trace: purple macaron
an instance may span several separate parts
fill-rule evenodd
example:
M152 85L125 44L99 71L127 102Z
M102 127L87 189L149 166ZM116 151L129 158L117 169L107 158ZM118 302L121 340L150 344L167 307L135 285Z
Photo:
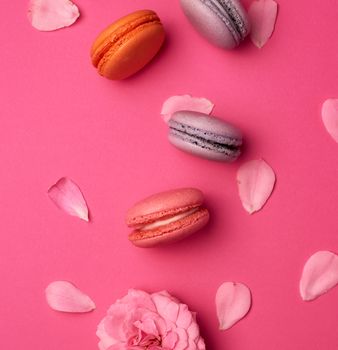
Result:
M250 24L245 10L239 0L180 0L182 8L187 17L197 31L215 45L227 49L233 49L241 43L250 31Z
M236 127L218 118L197 112L187 111L179 111L174 113L168 123L169 127L169 132L168 139L174 146L184 151L207 159L227 162L231 162L237 159L240 154L240 148L242 144L242 134Z

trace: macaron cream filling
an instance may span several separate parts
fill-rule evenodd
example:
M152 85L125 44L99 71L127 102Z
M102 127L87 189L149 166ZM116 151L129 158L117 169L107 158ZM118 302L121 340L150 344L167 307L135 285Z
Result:
M147 230L151 230L155 228L167 225L174 222L182 219L194 213L200 209L198 208L194 208L186 212L178 214L169 218L164 219L155 221L155 222L145 225L139 228L139 230L145 231Z
M195 128L185 124L177 122L174 120L169 120L169 125L170 133L176 137L189 142L199 147L208 149L214 151L227 154L232 157L237 158L240 153L240 147L242 143L242 140L230 137L220 135L210 132Z
M171 240L173 235L183 236L184 237L187 233L190 234L196 231L207 223L209 219L209 214L207 208L197 207L194 211L190 210L184 213L176 215L170 218L161 220L160 224L158 226L157 223L159 221L153 222L154 226L147 225L146 230L144 226L140 228L135 228L135 230L129 234L129 240L133 242L138 246L143 241L151 240L157 238L162 237L163 241ZM178 240L177 236L175 240ZM164 221L169 220L166 222Z

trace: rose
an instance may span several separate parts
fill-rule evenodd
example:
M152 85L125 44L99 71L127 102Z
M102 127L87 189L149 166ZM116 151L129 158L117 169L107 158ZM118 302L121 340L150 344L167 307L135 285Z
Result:
M97 330L97 335L100 339L99 346L100 350L205 350L205 346L203 338L199 335L199 328L196 322L196 313L189 311L188 306L180 302L165 291L149 294L143 291L130 289L125 297L116 301L109 309L106 316L99 324Z

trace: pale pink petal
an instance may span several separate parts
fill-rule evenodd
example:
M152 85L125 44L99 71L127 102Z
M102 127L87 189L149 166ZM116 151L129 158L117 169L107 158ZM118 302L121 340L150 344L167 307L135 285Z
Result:
M178 327L184 328L185 329L189 327L193 320L193 315L188 308L188 306L184 304L180 304L179 308L179 312L176 323Z
M90 298L71 283L66 281L56 281L49 284L45 291L45 293L48 305L53 309L57 311L77 313L82 313L91 311L95 309L95 304Z
M322 110L322 119L325 127L328 132L337 143L338 141L338 99L328 99L323 103Z
M152 300L151 296L147 293L143 291L134 289L128 289L128 294L119 300L118 299L117 303L121 303L127 305L131 308L134 307L141 307L147 309L151 311L156 311L156 308ZM114 308L114 305L112 305L112 308ZM108 310L108 313L110 313L110 310Z
M33 27L41 31L51 31L72 25L76 21L80 14L78 9L76 5L69 0L30 0L28 12L28 18L31 23Z
M124 327L125 316L128 311L127 305L123 305L115 303L114 312L106 316L104 323L104 327L107 334L113 338L116 339L122 340L126 340L126 333Z
M219 322L219 329L224 330L228 329L240 320L247 314L250 309L251 305L251 294L249 288L243 284L239 283L229 282L224 282L218 289L216 293L216 309Z
M172 301L179 303L181 302L176 298L168 293L168 292L169 291L163 290L162 291L155 293L152 294L157 294L167 297Z
M167 324L166 324L165 320L162 320L164 319L160 317L155 320L155 323L158 330L159 334L166 334L168 330Z
M165 349L175 349L175 346L178 340L178 336L177 333L171 332L169 332L162 340L162 347Z
M332 252L326 251L318 251L309 258L305 264L300 282L300 293L303 300L308 301L315 299L321 295L325 293L338 284L338 256Z
M266 43L273 33L277 16L278 4L273 0L259 0L257 1L253 1L248 11L248 13L251 23L251 28L250 37L253 44L259 48L262 48Z
M159 334L154 320L150 318L146 318L146 319L142 321L138 320L135 322L134 323L135 327L136 327L142 331L147 334L152 334L150 335L158 336Z
M174 96L167 99L164 103L162 107L161 114L165 122L168 122L174 112L182 110L194 111L209 114L212 112L214 105L212 102L205 98L201 98L193 97L187 94L188 95Z
M197 338L199 335L199 328L196 322L192 322L188 328L187 327L187 331L189 339L193 339L193 340L197 339Z
M174 331L178 334L178 341L176 345L175 350L184 350L187 348L188 344L188 336L187 331L183 328L178 328Z
M200 350L205 350L206 348L204 340L202 337L199 337L199 339L197 343L197 349Z
M191 339L189 339L189 343L187 348L184 350L198 350L197 343Z
M260 159L261 160L255 160L245 163L238 169L237 176L237 180L240 198L242 202L244 209L251 214L261 209L269 198L273 190L276 178L273 170L264 160Z
M103 319L98 325L96 334L100 339L98 346L100 350L105 350L109 348L112 345L116 343L116 340L109 335L106 330L104 325L105 323L105 319Z
M164 310L164 313L162 317L164 316L164 318L173 322L176 323L179 311L179 304L176 304L178 303L172 301L172 302L169 303Z
M160 293L153 293L151 296L152 300L154 303L157 311L159 315L165 319L167 322L165 315L167 306L171 303L171 299L170 297Z
M108 348L107 350L127 350L129 349L127 345L124 343L117 343L113 345Z
M88 208L84 198L78 186L69 178L63 177L54 184L48 191L49 196L54 203L61 209L70 215L79 217L81 219L88 222L89 221L88 212Z

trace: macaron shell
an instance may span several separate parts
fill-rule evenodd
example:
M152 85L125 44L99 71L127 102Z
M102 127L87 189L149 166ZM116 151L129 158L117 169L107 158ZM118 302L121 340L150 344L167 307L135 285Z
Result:
M212 8L215 6L207 0L180 0L183 11L191 23L198 32L212 43L217 46L222 48L229 49L235 48L238 44L222 19Z
M207 115L202 113L189 111L179 111L175 112L170 120L171 120L187 125L194 128L207 131L221 136L230 137L235 139L242 140L242 134L240 130L231 124L219 118L212 116ZM169 126L170 122L169 120Z
M104 76L114 80L124 79L132 75L144 67L154 57L161 47L164 40L164 34L162 25L158 24L145 24L134 33L130 33L123 41L120 47L112 49L100 63L98 67L99 73Z
M157 18L159 22L160 21L156 13L150 10L140 10L127 15L119 19L111 24L98 35L93 44L91 50L91 56L93 65L97 67L101 59L106 51L110 48L113 43L117 41L130 30L135 28L139 25L143 23L148 23L152 21Z
M173 243L182 239L196 232L205 226L209 220L209 213L207 209L202 209L180 220L173 222L168 225L157 228L153 230L143 231L134 231L129 235L129 239L135 246L147 248L162 244Z
M127 225L131 227L151 222L160 218L166 217L170 215L175 215L184 211L186 211L199 206L203 203L203 194L200 190L193 188L182 188L158 193L148 197L143 200L138 202L131 208L127 211L126 221Z
M169 132L168 138L170 143L179 149L185 152L207 159L211 160L228 162L232 162L236 160L240 154L240 150L227 150L227 153L214 151L208 148L207 142L205 142L205 146L203 147L200 146L178 137L170 133Z
M153 59L163 44L165 37L164 29L158 17L153 11L147 10L142 10L126 16L114 23L103 31L98 37L92 47L91 53L93 65L97 67L99 74L113 80L117 80L124 79L132 75L141 69L149 62Z

